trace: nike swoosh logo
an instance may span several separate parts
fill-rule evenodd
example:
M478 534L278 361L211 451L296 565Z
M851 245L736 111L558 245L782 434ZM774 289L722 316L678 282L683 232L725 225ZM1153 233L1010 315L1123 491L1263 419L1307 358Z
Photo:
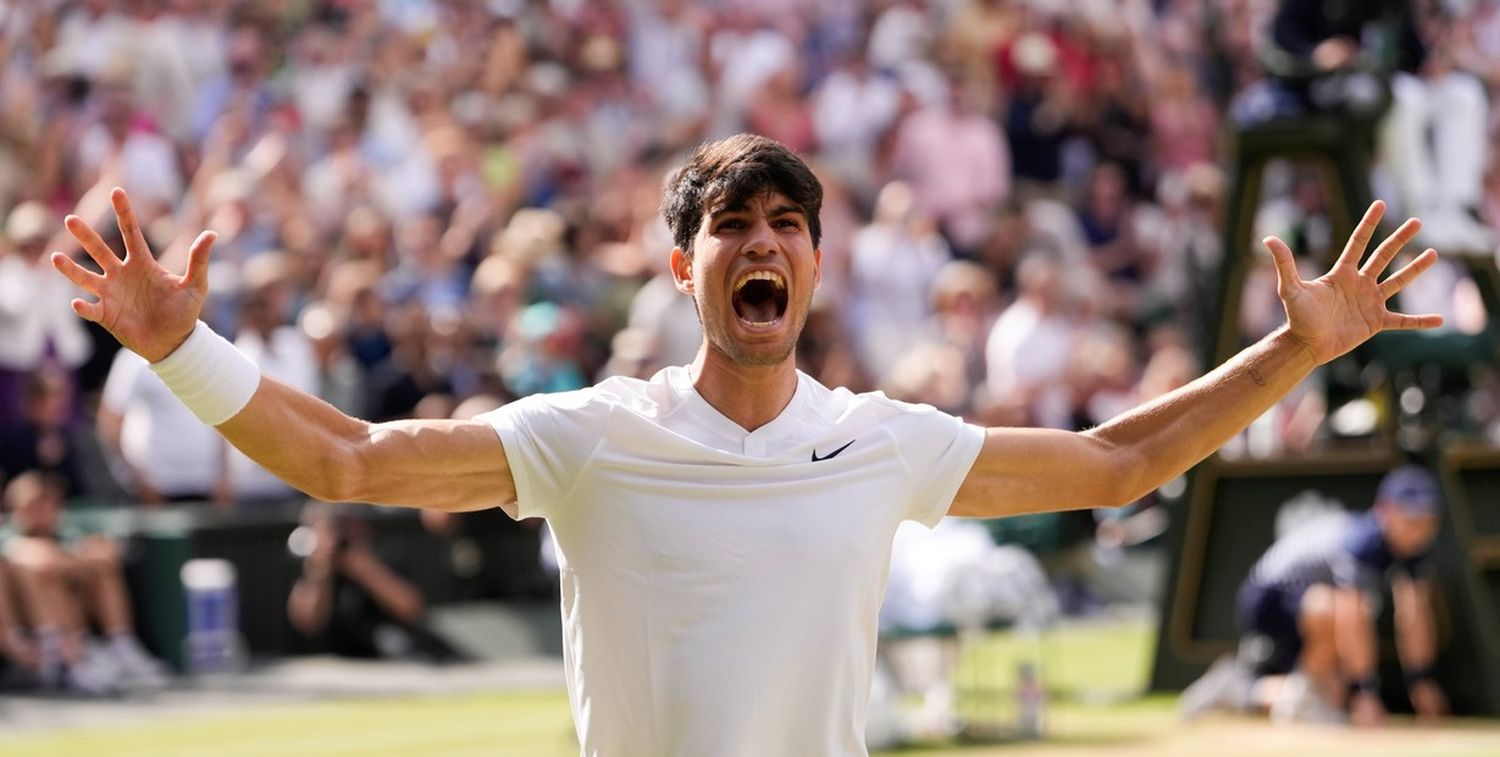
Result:
M823 457L818 456L815 449L812 451L811 458L812 462L816 462L830 459L838 455L852 444L854 440L850 440L849 442Z

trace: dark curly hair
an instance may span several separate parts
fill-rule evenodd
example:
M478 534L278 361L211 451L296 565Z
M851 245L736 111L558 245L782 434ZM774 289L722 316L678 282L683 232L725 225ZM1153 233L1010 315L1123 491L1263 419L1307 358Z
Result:
M758 195L772 191L782 193L805 213L813 246L818 247L821 235L820 213L823 196L821 183L802 159L779 142L759 135L741 134L700 146L686 163L669 177L664 188L662 211L677 247L691 258L693 240L705 215L719 209L741 204Z

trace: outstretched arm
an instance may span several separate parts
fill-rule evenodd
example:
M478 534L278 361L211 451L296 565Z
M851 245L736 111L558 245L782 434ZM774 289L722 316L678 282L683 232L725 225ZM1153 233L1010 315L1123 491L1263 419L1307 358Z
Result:
M318 499L427 507L448 510L474 510L514 501L514 485L499 438L485 423L473 421L401 421L376 425L347 416L324 402L263 376L246 405L216 427L232 445L294 487ZM66 220L67 229L102 269L102 274L91 273L60 253L52 255L53 266L75 284L96 297L98 301L73 300L73 308L79 315L102 325L125 346L155 364L173 354L194 331L207 289L207 267L215 234L204 231L191 246L186 274L177 277L154 262L124 191L115 188L110 197L125 241L126 254L122 261L86 223L74 216Z
M1362 267L1359 262L1383 214L1384 205L1378 201L1370 207L1330 272L1313 281L1299 278L1291 250L1278 238L1264 240L1278 270L1278 291L1288 315L1288 324L1197 380L1089 431L1078 433L1039 429L990 428L981 452L949 511L956 516L993 517L1046 511L1129 504L1202 460L1276 403L1316 367L1351 350L1382 330L1431 328L1442 324L1439 315L1412 316L1389 311L1385 302L1436 261L1436 253L1430 249L1381 282L1380 275L1421 226L1412 218L1379 245Z

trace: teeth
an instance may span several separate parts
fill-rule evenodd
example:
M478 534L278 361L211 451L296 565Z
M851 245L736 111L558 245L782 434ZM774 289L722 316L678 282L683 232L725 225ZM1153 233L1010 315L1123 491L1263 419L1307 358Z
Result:
M785 290L786 286L784 278L778 272L762 270L749 272L741 275L734 285L734 290L737 291L745 286L746 283L753 280L763 280L771 282L776 289L781 290Z

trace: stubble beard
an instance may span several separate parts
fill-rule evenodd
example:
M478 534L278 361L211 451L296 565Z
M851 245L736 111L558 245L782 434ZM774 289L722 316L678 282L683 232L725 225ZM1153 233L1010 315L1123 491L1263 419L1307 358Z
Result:
M710 321L704 317L701 307L695 297L695 309L710 350L721 353L736 365L758 368L778 366L793 356L810 311L810 301L797 310L797 320L792 326L787 342L771 353L749 352L741 349L737 343L730 335L727 323L714 322L710 326ZM789 306L787 316L794 310Z

